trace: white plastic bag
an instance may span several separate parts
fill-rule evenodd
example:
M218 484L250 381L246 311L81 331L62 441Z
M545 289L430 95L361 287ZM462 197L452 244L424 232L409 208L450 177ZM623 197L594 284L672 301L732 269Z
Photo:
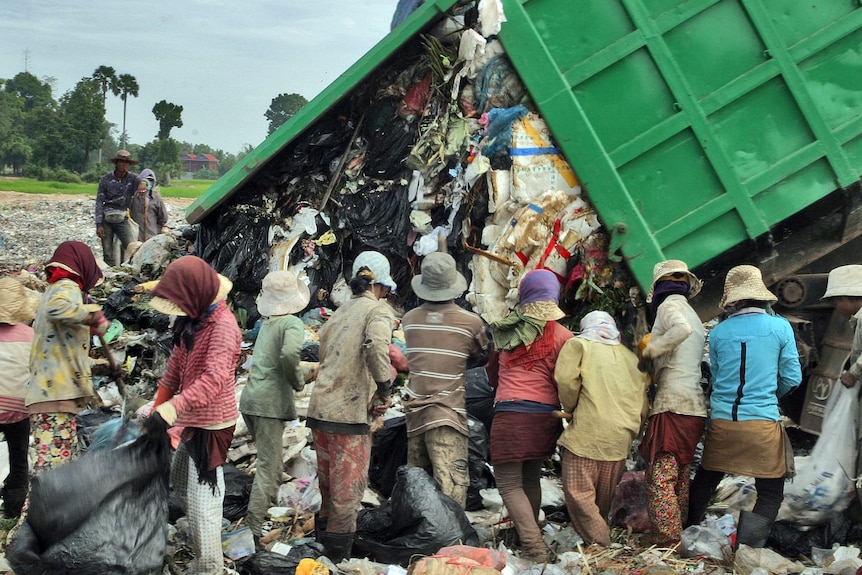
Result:
M825 522L848 506L855 494L854 473L856 466L856 432L858 416L858 389L845 387L840 382L836 382L827 404L820 436L807 459L798 458L796 478L785 489L784 498L777 520L790 522L802 525L815 525Z

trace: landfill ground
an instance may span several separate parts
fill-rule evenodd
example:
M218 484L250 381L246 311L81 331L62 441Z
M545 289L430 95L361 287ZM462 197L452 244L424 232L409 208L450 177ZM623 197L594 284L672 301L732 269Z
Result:
M840 551L834 558L823 552L813 559L814 553L790 552L780 555L747 557L747 565L735 565L729 548L724 548L725 558L719 559L702 556L683 557L677 549L660 549L646 544L636 529L617 526L613 530L613 545L609 548L583 547L567 522L552 512L548 517L546 536L562 553L554 569L544 571L552 575L590 573L662 574L669 573L751 573L756 566L770 565L766 572L798 572L807 566L809 574L848 572L849 566L860 564L859 558L843 559L847 554L858 553L846 519L816 528L798 542L789 541L797 535L793 529L783 533L788 548L838 547ZM99 257L101 251L92 218L94 196L38 195L0 191L0 275L27 269L36 275L60 242L74 238L88 243ZM499 507L495 507L494 489L481 490L486 509L467 514L484 545L500 549L516 549L514 531ZM168 561L162 573L178 575L184 574L192 555L181 527L171 527ZM750 504L751 485L731 479L720 493L717 515ZM301 527L293 520L280 527L276 521L271 542L295 542L313 534L313 521L309 525L306 516ZM254 473L254 445L237 436L230 459L245 473ZM363 559L354 559L339 565L339 571L359 575L374 575L388 570L388 566ZM183 211L193 200L182 198L164 198L169 208L169 226L177 230L187 226ZM141 377L133 389L139 404L148 400L155 382L147 364L147 377ZM545 509L565 512L558 480L550 468L545 483L558 499ZM144 335L127 332L115 347L131 347L130 340L141 346ZM226 559L225 573L249 573L247 565ZM124 273L113 273L107 290L118 289L127 277ZM294 448L284 457L290 469L289 457L301 461L299 451L306 443L294 443ZM242 527L243 518L233 520L227 530L232 531ZM13 521L0 522L0 536L13 526ZM528 565L519 565L511 574L533 572ZM380 503L375 494L369 491L367 500L372 507ZM245 380L242 367L238 373L238 390ZM244 346L244 361L251 353L251 343ZM0 573L9 573L3 560L0 556ZM836 569L830 570L826 564L835 561ZM141 355L139 361L146 362L150 356Z

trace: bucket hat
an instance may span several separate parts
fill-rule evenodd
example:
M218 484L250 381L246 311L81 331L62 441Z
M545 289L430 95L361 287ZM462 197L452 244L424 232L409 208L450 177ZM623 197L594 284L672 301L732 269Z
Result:
M35 316L40 302L39 294L27 288L19 281L10 277L0 278L0 324L15 324L32 320Z
M690 272L686 263L680 260L665 260L655 264L653 274L653 280L646 298L647 303L652 302L655 287L657 282L664 279L671 280L675 279L679 281L687 278L689 286L689 292L687 296L690 299L699 293L704 283L691 272Z
M294 272L287 270L271 271L262 279L262 289L256 303L258 311L262 316L278 316L296 313L304 309L310 301L310 294L309 289L305 283L299 280Z
M420 298L427 301L436 302L446 301L459 297L467 288L466 278L456 269L456 262L451 255L441 252L432 252L425 257L421 265L421 273L411 279L411 286L415 294Z
M565 317L565 313L559 308L560 283L555 274L549 270L537 269L527 273L521 281L519 288L519 310L522 315L544 321L555 321Z
M862 265L844 265L836 268L829 272L827 283L826 291L821 299L843 296L856 297L862 297Z
M726 277L723 294L719 303L720 307L725 308L743 300L750 300L764 302L777 302L777 297L767 289L762 279L762 274L758 267L747 265L740 265L729 270Z
M117 151L114 157L108 159L108 161L116 165L117 161L126 161L130 163L130 165L137 165L139 162L133 159L131 155L127 150L122 149Z
M366 267L370 270L373 276L372 283L384 285L388 287L393 291L397 290L397 285L390 275L390 264L387 258L379 252L375 251L366 251L359 254L354 261L352 268L352 277L356 277L361 268Z

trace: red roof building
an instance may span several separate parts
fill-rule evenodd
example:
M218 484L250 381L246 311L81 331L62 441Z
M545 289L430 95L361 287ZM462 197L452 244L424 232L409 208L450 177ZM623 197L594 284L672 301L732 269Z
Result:
M214 156L208 153L194 154L187 153L179 155L183 166L183 171L190 173L194 173L202 169L206 169L214 171L218 171L218 166L219 160Z

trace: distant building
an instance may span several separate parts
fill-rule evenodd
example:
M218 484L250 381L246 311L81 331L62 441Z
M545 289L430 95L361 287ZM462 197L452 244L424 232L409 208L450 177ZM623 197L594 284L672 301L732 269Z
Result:
M183 171L187 177L191 177L195 173L202 169L217 171L219 160L213 155L206 153L196 154L187 153L179 155L183 166Z

